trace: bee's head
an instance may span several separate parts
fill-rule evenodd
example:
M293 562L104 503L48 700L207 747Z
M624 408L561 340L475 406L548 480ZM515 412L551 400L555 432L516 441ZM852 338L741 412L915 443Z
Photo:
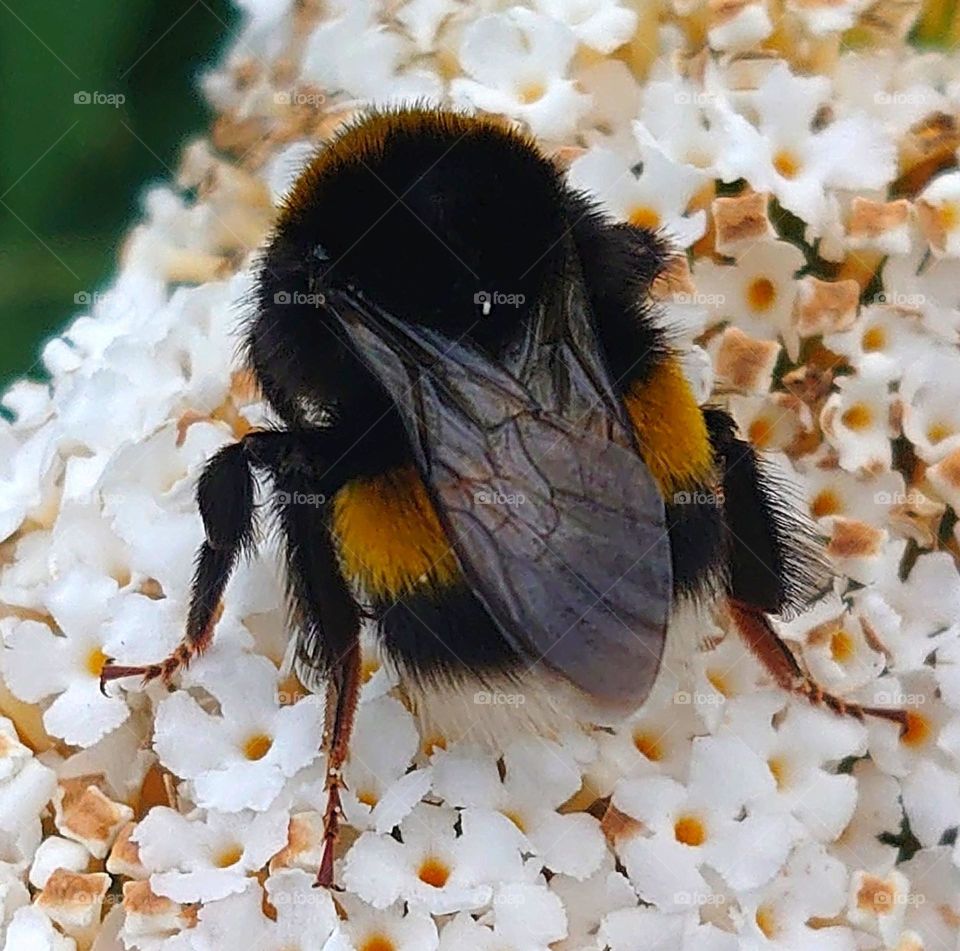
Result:
M314 289L354 287L399 318L433 327L455 339L465 335L486 346L497 346L538 297L554 265L566 226L563 211L563 185L559 173L527 138L492 121L424 108L376 113L344 130L305 170L289 195L265 264L283 273L300 272Z

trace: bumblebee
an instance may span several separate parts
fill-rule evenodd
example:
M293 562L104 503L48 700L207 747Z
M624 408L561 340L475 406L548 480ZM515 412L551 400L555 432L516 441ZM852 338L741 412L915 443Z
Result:
M202 471L197 496L206 536L197 558L186 635L170 658L148 667L106 666L103 682L131 675L168 680L211 642L218 605L233 567L256 540L255 473L267 473L286 555L286 575L300 670L327 683L325 852L318 883L331 886L344 762L360 685L360 626L372 618L380 647L424 716L441 728L458 701L476 719L491 711L472 701L478 689L530 696L541 720L556 715L615 717L644 703L661 665L671 614L688 601L724 599L734 626L780 686L845 713L901 719L897 711L856 707L819 690L778 637L768 617L802 609L826 583L815 535L725 412L699 406L650 301L651 284L673 258L662 236L606 218L525 135L492 120L428 108L379 111L345 128L304 170L287 198L261 262L254 304L245 331L245 361L282 426L250 434L216 454Z

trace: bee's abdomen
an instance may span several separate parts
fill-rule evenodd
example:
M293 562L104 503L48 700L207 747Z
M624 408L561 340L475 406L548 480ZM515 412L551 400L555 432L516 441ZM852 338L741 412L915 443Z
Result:
M414 465L406 465L375 476L352 480L339 491L333 502L333 527L345 576L364 593L378 622L381 647L406 675L421 682L444 678L516 670L521 662L485 608L468 585L430 497Z
M424 484L413 465L406 465L372 476L353 479L341 488L333 501L333 526L345 575L371 597L391 600L426 587L442 587L460 580L459 564Z

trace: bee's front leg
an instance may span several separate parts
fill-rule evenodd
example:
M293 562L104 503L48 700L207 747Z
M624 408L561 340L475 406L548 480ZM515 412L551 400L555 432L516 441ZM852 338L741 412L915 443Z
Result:
M137 666L118 665L108 661L102 669L100 680L101 692L113 680L137 676L145 683L158 679L168 683L177 671L185 667L211 643L223 592L241 555L253 548L255 540L254 505L254 468L274 473L288 466L325 466L332 453L323 450L336 439L332 430L313 429L296 431L263 431L251 433L239 442L223 448L208 462L198 482L197 499L206 537L197 553L185 636L171 654L159 662Z

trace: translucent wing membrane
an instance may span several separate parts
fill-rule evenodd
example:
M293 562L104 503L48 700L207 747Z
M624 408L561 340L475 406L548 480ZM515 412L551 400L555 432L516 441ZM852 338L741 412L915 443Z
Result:
M395 318L354 292L331 295L330 302L360 354L396 402L410 436L419 465L468 580L513 648L532 666L544 664L600 701L617 705L637 704L646 697L659 668L672 591L669 546L661 497L633 442L601 361L579 279L567 279L530 318L517 342L497 361L474 348Z

